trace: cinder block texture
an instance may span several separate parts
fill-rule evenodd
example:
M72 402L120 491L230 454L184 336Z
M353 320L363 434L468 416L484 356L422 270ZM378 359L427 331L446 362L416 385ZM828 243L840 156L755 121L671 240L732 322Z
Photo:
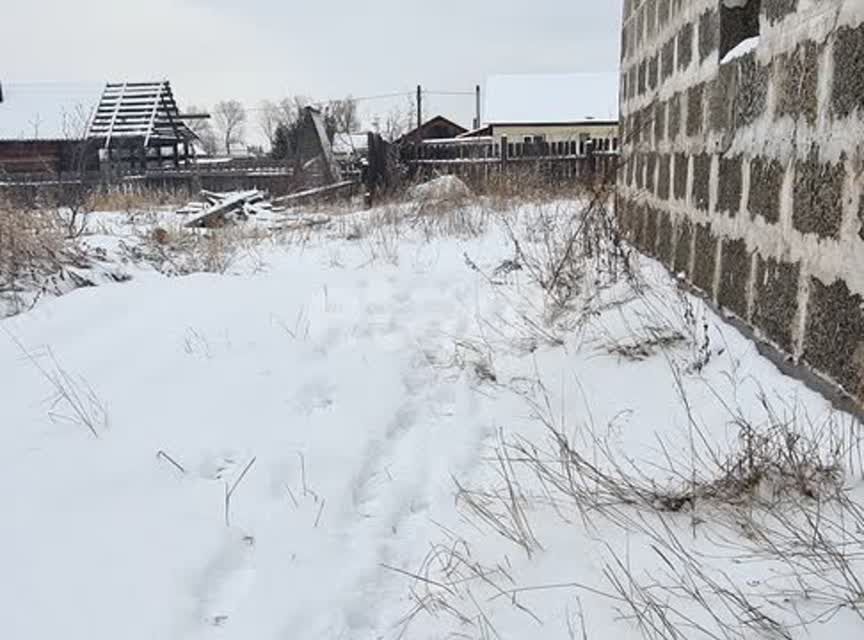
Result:
M660 155L658 161L657 197L664 201L669 200L671 185L671 157L667 155Z
M713 233L710 225L697 225L695 236L693 277L693 283L713 299L713 288L716 259L717 239Z
M687 135L692 136L700 134L703 128L704 110L703 96L704 94L704 85L700 84L689 89L687 96Z
M674 155L674 197L678 200L685 200L687 193L688 160L688 156L682 153Z
M710 192L711 156L703 153L693 157L692 204L700 210L707 211L709 207Z
M655 255L658 233L658 211L652 207L647 207L645 213L645 231L643 237L643 243L642 250L649 255Z
M657 235L658 233L656 253L658 259L669 268L673 268L674 264L674 258L672 242L674 230L670 214L662 209L659 213Z
M838 237L842 220L842 210L843 187L845 179L845 169L842 163L834 164L820 163L814 152L809 160L796 162L794 195L793 226L802 233L814 233L822 237Z
M782 262L773 258L757 255L757 261L754 286L754 304L752 320L755 326L763 331L766 336L786 352L793 352L792 328L798 313L798 285L800 278L800 265Z
M860 222L859 237L862 240L864 240L864 193L860 194L860 199L858 211L858 217Z
M655 143L663 141L666 136L666 103L658 101L654 107L654 135Z
M747 311L748 285L750 280L751 264L751 255L743 239L724 241L722 247L721 274L718 295L718 303L734 312L739 318L747 319Z
M861 296L851 294L845 282L838 280L829 286L816 278L811 278L811 289L806 332L804 342L804 360L818 370L825 372L841 383L848 392L864 399L864 311L862 307L864 300Z
M677 37L677 50L678 70L684 70L691 65L693 58L693 47L694 31L692 23L687 23L680 30Z
M846 27L839 29L834 48L834 77L832 89L832 104L834 112L838 117L847 117L857 110L864 110L864 23L856 28Z
M668 138L671 140L675 140L679 135L681 131L682 111L682 96L679 94L675 94L670 98L668 106Z
M674 269L676 273L684 273L688 275L692 241L692 227L689 219L684 218L677 224L677 236L675 246Z
M814 42L801 43L792 53L783 56L779 59L778 66L779 76L776 113L778 117L790 116L794 118L803 118L811 125L815 124L817 115L819 49Z
M699 25L698 38L700 62L706 60L711 54L715 52L718 46L719 30L719 13L715 10L709 10L701 15L699 19Z
M742 192L742 160L740 156L726 157L720 157L719 164L719 171L718 194L717 211L727 213L733 218L739 213Z
M780 205L780 196L785 170L782 164L778 161L757 157L752 160L750 168L750 178L749 211L755 216L760 216L769 223L775 223L779 221Z
M628 199L646 206L629 208L628 233L640 237L636 246L652 254L734 314L757 329L757 334L797 362L802 362L856 396L864 410L864 185L861 177L864 152L864 28L858 6L863 0L751 0L734 7L720 0L625 0L622 71L621 114L628 135L641 125L641 131L625 148L620 183ZM726 53L754 37L751 47L728 57ZM630 168L635 158L641 171Z
M784 18L795 11L797 7L798 0L762 0L762 9L767 19L771 22L776 22Z

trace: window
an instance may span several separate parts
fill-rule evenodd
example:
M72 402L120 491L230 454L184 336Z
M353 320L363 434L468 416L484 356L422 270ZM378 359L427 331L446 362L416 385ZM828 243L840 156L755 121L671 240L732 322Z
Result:
M740 46L745 46L745 42L754 45L760 34L760 20L761 0L720 0L720 57L722 61L731 52Z

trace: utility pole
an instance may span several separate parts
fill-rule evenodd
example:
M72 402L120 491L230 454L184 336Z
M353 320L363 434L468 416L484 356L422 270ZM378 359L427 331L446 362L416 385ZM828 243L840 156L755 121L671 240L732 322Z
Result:
M481 128L481 89L480 85L476 85L476 114L474 124L474 130Z
M417 124L418 130L422 125L423 121L422 112L422 86L418 84L417 87Z
M3 90L2 83L0 83L0 103L3 103L4 98L3 95Z

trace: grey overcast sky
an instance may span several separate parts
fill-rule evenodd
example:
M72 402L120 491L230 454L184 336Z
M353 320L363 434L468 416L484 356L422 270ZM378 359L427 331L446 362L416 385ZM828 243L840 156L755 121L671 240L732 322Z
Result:
M169 78L181 103L210 105L221 99L238 98L251 108L264 100L302 94L319 99L409 91L420 82L430 90L469 91L492 73L614 71L618 61L620 0L385 0L3 0L0 80L27 83L74 82ZM472 97L430 97L426 114L440 111L471 124ZM364 115L386 107L369 100L361 105Z

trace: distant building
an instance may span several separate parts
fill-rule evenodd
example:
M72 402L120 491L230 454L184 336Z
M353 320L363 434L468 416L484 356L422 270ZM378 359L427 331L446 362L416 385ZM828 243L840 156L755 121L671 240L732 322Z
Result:
M176 103L170 83L164 80L156 82L128 82L107 84L90 121L86 136L87 140L97 142L102 149L104 158L111 166L127 169L161 168L166 164L177 166L193 161L195 154L194 144L199 138L187 125Z
M616 151L618 147L618 77L616 73L589 73L585 74L533 74L499 75L489 77L486 82L484 124L482 128L466 133L464 137L492 137L496 143L506 136L509 142L524 143L593 142L597 151Z
M59 174L84 171L96 171L108 164L117 168L139 170L184 164L194 159L193 144L198 138L188 127L175 102L170 84L166 81L140 83L121 83L102 85L72 83L68 84L4 83L4 98L0 106L0 174Z
M76 171L98 169L98 152L94 145L86 145L83 141L88 121L99 98L100 85L84 83L65 84L13 83L3 84L3 100L0 104L0 178L28 174L50 174L54 175Z
M468 132L466 128L442 116L436 116L410 131L397 140L395 144L414 144L429 140L452 139Z
M0 178L28 174L49 174L54 176L84 171L97 171L99 167L98 148L84 140L46 139L32 139L10 140L0 140Z

